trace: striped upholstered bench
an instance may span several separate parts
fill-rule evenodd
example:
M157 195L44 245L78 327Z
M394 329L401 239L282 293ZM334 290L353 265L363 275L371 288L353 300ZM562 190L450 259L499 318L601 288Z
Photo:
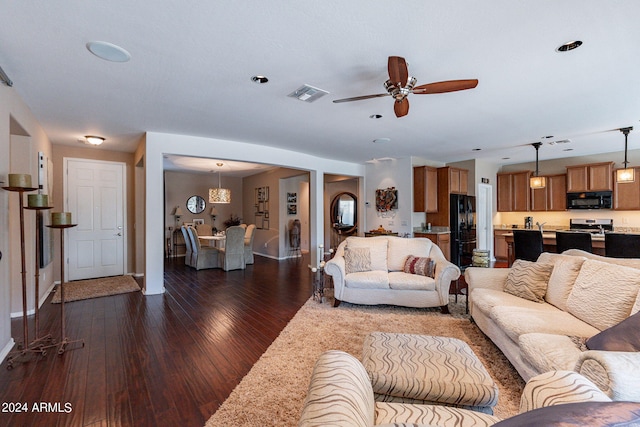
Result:
M465 342L456 338L393 333L373 332L366 337L363 346L362 363L370 377L376 401L386 402L439 404L469 409L491 414L498 400L498 387L472 350Z

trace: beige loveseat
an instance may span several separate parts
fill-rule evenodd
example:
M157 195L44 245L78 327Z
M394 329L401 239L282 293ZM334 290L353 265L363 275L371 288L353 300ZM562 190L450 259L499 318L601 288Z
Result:
M322 354L316 362L298 425L300 427L368 427L376 425L399 426L481 427L494 425L500 421L499 417L470 410L441 405L427 404L413 404L375 401L373 390L368 373L358 359L342 351L332 350ZM543 407L560 408L561 417L570 417L571 411L563 409L584 403L598 405L597 409L604 409L599 405L612 405L609 410L617 415L616 421L638 422L640 405L623 402L615 403L588 380L576 372L566 371L552 371L531 379L524 388L520 405L520 415L513 418L514 422L509 426L538 425L550 425L539 421L523 420L519 417L534 415ZM596 409L589 407L577 412L588 419L569 425L599 425L588 412ZM556 421L558 414L552 414Z
M341 301L357 304L371 305L386 304L410 307L440 307L444 313L448 313L449 292L451 281L458 279L460 272L459 268L446 259L439 247L426 238L402 238L394 236L378 236L374 237L349 237L339 245L334 256L325 266L325 272L332 276L335 290L335 303L336 307ZM405 273L405 263L409 256L429 258L435 262L434 278L425 275ZM368 253L369 268L364 271L350 272L345 257L345 251L357 250L366 249L365 259Z
M551 272L542 294L542 300L537 303L505 291L509 281L514 284L514 277L524 283L529 280L526 274L518 274L512 269L467 268L465 278L469 288L469 302L471 316L478 326L501 350L525 380L544 372L556 370L574 370L584 375L595 383L613 399L640 402L640 352L634 351L588 350L584 340L606 330L600 337L619 331L621 322L637 321L637 316L629 317L640 311L640 269L640 260L630 260L607 258L576 250L570 250L562 254L543 253L535 264L551 265ZM634 336L638 339L636 328Z

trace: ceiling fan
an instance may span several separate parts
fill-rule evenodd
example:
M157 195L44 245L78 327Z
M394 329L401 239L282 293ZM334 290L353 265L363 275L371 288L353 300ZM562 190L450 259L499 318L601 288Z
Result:
M478 79L460 80L453 80L437 82L416 86L417 78L409 76L406 62L404 58L397 56L390 56L388 59L388 69L389 79L383 84L388 93L360 96L335 100L332 102L339 103L362 100L379 97L391 96L395 99L394 106L394 111L397 117L402 117L408 114L409 108L409 103L407 97L410 93L415 94L430 94L450 92L475 88L478 83Z

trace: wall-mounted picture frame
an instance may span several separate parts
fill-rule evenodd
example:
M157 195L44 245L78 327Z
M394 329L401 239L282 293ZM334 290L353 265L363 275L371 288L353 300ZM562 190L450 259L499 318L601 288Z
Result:
M376 189L376 210L379 212L385 212L398 209L398 195L396 187L391 187L384 189Z
M297 215L297 204L291 203L290 202L287 206L287 214L290 215Z
M287 195L287 203L297 203L297 193L292 193L288 192Z
M204 219L196 218L197 219L193 219L193 222L194 226L199 225L203 225L205 223Z

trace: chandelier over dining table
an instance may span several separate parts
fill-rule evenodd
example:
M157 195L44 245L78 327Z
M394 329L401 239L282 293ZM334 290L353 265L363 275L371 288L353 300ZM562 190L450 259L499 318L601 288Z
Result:
M209 188L209 203L231 203L231 190L226 188L221 188L221 182L220 184L221 174L221 169L224 163L217 163L218 168L221 168L218 172L218 188Z

